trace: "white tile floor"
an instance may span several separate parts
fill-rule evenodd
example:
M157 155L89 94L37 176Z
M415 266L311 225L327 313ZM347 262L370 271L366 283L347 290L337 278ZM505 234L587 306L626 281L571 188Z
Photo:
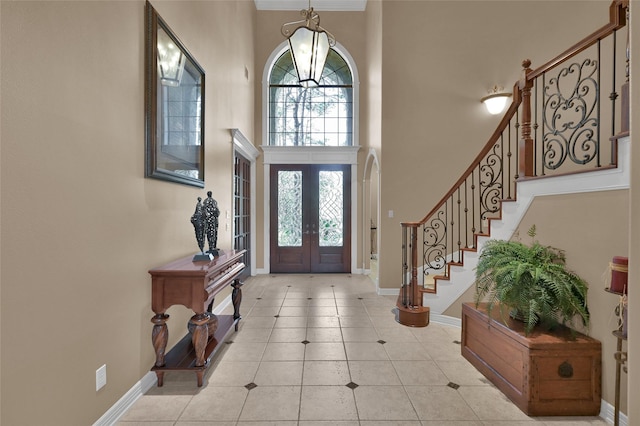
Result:
M492 425L515 426L562 426L607 425L598 417L558 418L528 418L468 363L460 354L460 329L433 323L424 328L407 328L395 322L393 312L396 298L377 296L371 281L366 275L281 275L251 277L245 281L241 311L243 315L239 331L231 336L205 376L204 386L197 389L194 372L166 372L163 388L154 387L136 402L119 422L119 426L206 426L294 426L386 426L483 426Z

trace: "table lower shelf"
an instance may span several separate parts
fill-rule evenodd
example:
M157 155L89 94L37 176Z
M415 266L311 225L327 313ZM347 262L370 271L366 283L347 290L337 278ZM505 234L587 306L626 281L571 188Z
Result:
M204 354L206 362L203 366L195 366L196 359L195 350L192 343L191 333L186 335L165 355L165 365L159 367L155 366L150 369L157 374L158 383L158 387L163 386L164 373L167 371L194 371L197 376L197 381L198 387L202 387L202 382L205 370L210 366L210 362L213 357L218 351L239 320L234 320L233 315L218 315L218 325L213 337L208 341Z

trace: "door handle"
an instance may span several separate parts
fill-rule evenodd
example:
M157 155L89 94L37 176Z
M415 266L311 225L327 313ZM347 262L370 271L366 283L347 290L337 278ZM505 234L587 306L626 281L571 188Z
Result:
M305 225L306 229L307 230L302 233L307 235L311 234L314 235L320 233L317 231L315 231L315 224L312 224L312 230L309 230L309 224L307 224Z

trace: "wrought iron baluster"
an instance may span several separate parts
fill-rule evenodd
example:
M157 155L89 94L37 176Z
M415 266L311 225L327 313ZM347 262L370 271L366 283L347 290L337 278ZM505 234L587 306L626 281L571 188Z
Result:
M443 261L444 273L445 277L448 277L447 259L447 255L449 251L448 248L448 237L449 229L448 225L447 225L444 230L444 243L445 241L443 257L444 263ZM447 223L449 211L448 213L448 202L445 202L445 223Z
M412 224L410 234L411 257L410 259L411 279L409 295L410 302L410 306L416 306L418 302L420 296L418 291L417 278L417 226L414 224Z
M612 81L612 91L610 95L612 115L611 113L611 135L609 136L614 136L616 134L615 129L615 123L616 117L615 113L616 109L616 102L615 102L618 97L618 93L616 91L616 52L617 40L616 36L617 32L613 32L613 45L612 52L613 50ZM614 164L614 155L615 155L613 147L614 142L612 140L611 149L611 159L610 164Z
M538 129L539 126L538 121L540 112L538 108L538 104L539 88L538 83L539 79L536 78L534 82L534 108L533 121L534 119L533 128L533 133L534 155L534 176L537 176L538 164L538 138L539 134Z
M512 142L511 127L511 119L507 128L507 171L508 196L507 199L512 200L511 177L511 146Z
M455 214L454 209L454 202L453 193L450 198L451 205L450 226L451 224L450 230L451 228L450 237L451 244L448 248L447 253L449 260L447 263L453 261L453 257L454 237L454 229L455 224L454 215Z
M457 233L458 259L458 263L461 263L461 208L460 187L458 187L457 192L457 215L458 213Z
M464 182L464 202L465 224L465 247L469 249L469 235L468 214L468 192L467 185L468 177Z
M596 113L597 117L596 122L596 134L597 132L596 151L595 155L596 157L596 168L601 168L600 152L601 130L600 117L601 119L601 104L597 99L596 104ZM618 95L615 91L615 61L613 67L613 84L614 84L610 98L612 102L612 109L613 113L612 118L612 131L615 126L615 100ZM597 63L602 65L601 56L601 40L598 40L597 45ZM601 88L601 66L597 66L597 87ZM616 34L614 31L613 36L615 41ZM599 92L599 88L596 92L596 96ZM614 49L614 59L615 57L615 47Z
M519 147L518 132L520 128L519 113L519 109L516 109L515 115L516 113L515 133L516 135L514 139L515 144L515 156L516 162L518 158L519 160ZM514 167L516 171L515 176L516 181L519 177L519 169L518 167Z
M504 131L503 131L500 136L500 158L502 162L501 164L501 168L504 169L504 157L505 159L504 152ZM500 177L501 185L501 199L505 199L505 195L504 190L505 192L504 177L504 173L501 173L501 179Z
M475 192L475 179L474 170L472 170L470 174L471 174L471 178L472 180L471 185L472 215L472 232L473 236L474 246L475 248L475 234L476 230L475 223L476 219L475 198L474 194Z
M478 217L480 233L484 233L483 227L482 206L481 200L482 186L480 164L480 162L477 167L478 173L478 185L477 183L478 191L478 199L477 197L478 203L477 202L478 209L478 213L477 217Z
M407 307L409 303L408 296L408 285L409 287L408 278L408 264L407 257L408 253L407 236L408 227L404 224L402 226L402 290L402 295L401 302L403 306Z
M542 101L543 109L541 112L542 127L541 131L542 135L546 134L546 120L543 119L545 113L544 109L544 105L546 105L546 91L544 90L546 87L546 73L543 73L542 78ZM544 159L546 158L545 150L544 135L543 137L541 147L541 158L543 159L541 167L542 170L540 175L545 176L545 163Z

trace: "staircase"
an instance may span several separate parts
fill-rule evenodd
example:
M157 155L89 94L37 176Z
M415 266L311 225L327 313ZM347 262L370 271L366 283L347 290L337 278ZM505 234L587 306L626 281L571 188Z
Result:
M510 239L514 233L535 197L575 193L628 189L630 182L630 143L629 136L624 136L618 140L618 164L616 169L606 169L586 174L576 174L552 177L544 180L530 180L519 183L517 189L516 200L502 203L500 219L491 219L489 226L488 235L477 235L477 250L464 250L462 265L451 265L449 279L438 279L437 293L423 292L423 303L430 308L432 314L441 314L472 286L475 279L475 270L479 253L482 249L484 242L490 239Z
M618 42L617 32L626 26L628 0L615 0L610 4L609 22L604 26L538 68L532 70L530 61L524 60L522 78L513 85L513 100L492 136L464 173L432 210L420 221L402 223L403 253L402 257L403 279L397 303L397 319L401 324L420 327L428 325L430 313L441 314L473 285L478 255L487 239L510 239L534 198L538 196L629 188L628 75L628 30L622 44Z

